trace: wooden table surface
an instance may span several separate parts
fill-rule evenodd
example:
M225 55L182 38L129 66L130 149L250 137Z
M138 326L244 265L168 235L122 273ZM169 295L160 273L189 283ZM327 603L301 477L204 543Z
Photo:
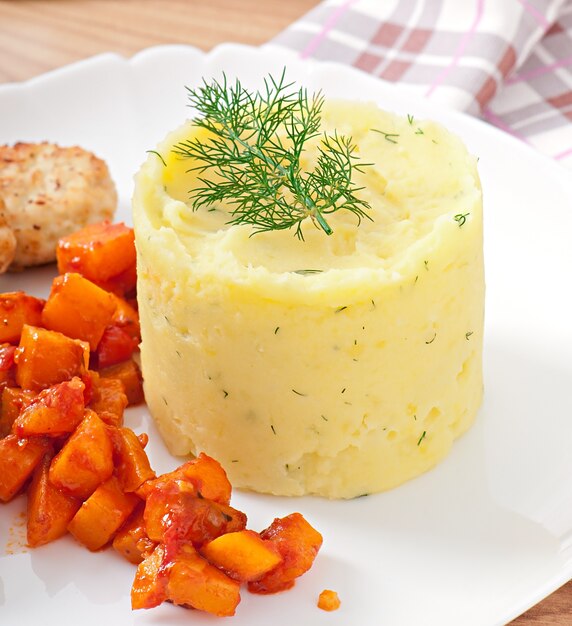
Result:
M144 48L157 44L182 43L208 50L222 42L236 42L257 45L265 42L316 5L319 0L34 0L0 0L0 83L25 80L55 68L102 52L113 51L129 56ZM572 581L512 622L511 626L572 626Z

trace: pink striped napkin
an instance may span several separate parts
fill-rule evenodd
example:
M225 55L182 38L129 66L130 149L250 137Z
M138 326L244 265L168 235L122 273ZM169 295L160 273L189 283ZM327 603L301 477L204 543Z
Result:
M503 130L519 138L568 167L572 168L572 0L324 0L270 43L298 51L301 57L335 61L355 66L382 79L409 85L428 98L482 117Z

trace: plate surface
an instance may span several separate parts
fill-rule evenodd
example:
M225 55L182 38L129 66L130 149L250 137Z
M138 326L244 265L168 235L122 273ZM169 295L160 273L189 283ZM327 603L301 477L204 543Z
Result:
M475 426L457 442L450 456L438 468L393 491L352 501L332 502L316 498L286 499L236 492L232 503L249 515L249 527L260 531L275 517L299 510L324 534L324 546L313 568L288 592L264 598L245 593L232 624L254 626L318 625L481 626L506 623L572 577L572 393L572 291L569 286L572 267L572 181L569 173L488 125L413 97L406 89L386 84L347 67L298 61L294 55L275 49L224 45L207 54L188 47L170 46L150 49L129 60L111 54L99 56L28 82L0 87L0 143L47 140L88 148L107 161L121 196L118 218L129 222L132 179L146 152L187 117L185 85L196 85L203 76L239 75L244 83L257 88L266 74L279 72L287 65L287 75L331 96L373 100L385 109L439 120L462 137L472 152L478 155L485 197L487 297L484 404ZM129 595L134 569L110 550L92 555L67 538L35 550L25 549L24 497L0 508L0 612L2 625L98 626L213 624L214 618L168 605L151 611L131 612ZM149 456L157 472L169 470L180 463L166 452L144 408L129 409L126 421L136 432L150 432ZM46 268L18 275L0 276L0 291L19 289L46 296L54 268ZM316 608L316 598L324 587L337 590L343 605L331 615Z

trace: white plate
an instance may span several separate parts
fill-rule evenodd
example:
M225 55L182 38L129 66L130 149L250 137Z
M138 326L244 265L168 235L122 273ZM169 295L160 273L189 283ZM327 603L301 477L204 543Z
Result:
M130 220L129 203L133 175L149 148L186 118L185 86L222 71L256 87L264 75L288 67L288 75L330 95L372 99L387 109L437 119L461 135L480 160L486 207L487 311L485 371L487 396L475 427L456 444L450 456L434 470L391 492L349 501L331 502L315 498L287 499L236 493L232 503L248 512L250 527L260 530L276 516L299 510L325 535L324 546L314 566L291 591L265 598L244 593L233 623L240 625L392 625L484 626L508 622L572 577L572 393L572 315L570 279L572 267L572 187L570 174L499 131L472 118L434 107L403 90L342 66L303 63L292 55L269 47L261 49L224 45L208 54L182 46L153 48L128 61L109 53L22 84L0 87L0 142L46 139L89 148L107 160L120 191L120 219ZM214 623L211 617L168 605L149 611L132 612L128 600L134 569L109 550L93 555L67 538L33 551L21 547L25 537L23 518L24 497L0 509L0 622L4 625L110 626ZM128 425L151 433L150 458L158 472L172 468L179 462L168 455L155 433L145 408L129 410ZM52 269L23 274L0 277L0 291L19 288L46 295ZM343 601L339 611L329 614L316 608L316 597L324 587L336 590Z

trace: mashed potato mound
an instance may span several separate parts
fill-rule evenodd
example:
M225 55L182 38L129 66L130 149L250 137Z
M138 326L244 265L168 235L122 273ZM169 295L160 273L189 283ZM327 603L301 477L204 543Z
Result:
M253 234L251 225L228 226L228 208L192 211L187 204L193 181L189 163L173 154L173 145L200 132L189 122L168 136L157 149L165 162L151 153L137 176L134 200L134 220L138 258L138 290L143 342L141 355L148 406L169 448L176 456L203 451L221 461L235 487L283 495L317 494L331 498L350 498L394 487L430 469L448 453L454 440L471 426L481 402L484 295L481 189L475 161L458 138L437 124L398 117L367 103L325 102L322 128L352 136L362 161L374 164L354 176L362 198L371 204L371 219L357 225L355 215L341 210L328 217L334 233L329 237L310 222L303 225L304 242L296 238L292 230ZM309 148L304 157L311 163L316 154Z

